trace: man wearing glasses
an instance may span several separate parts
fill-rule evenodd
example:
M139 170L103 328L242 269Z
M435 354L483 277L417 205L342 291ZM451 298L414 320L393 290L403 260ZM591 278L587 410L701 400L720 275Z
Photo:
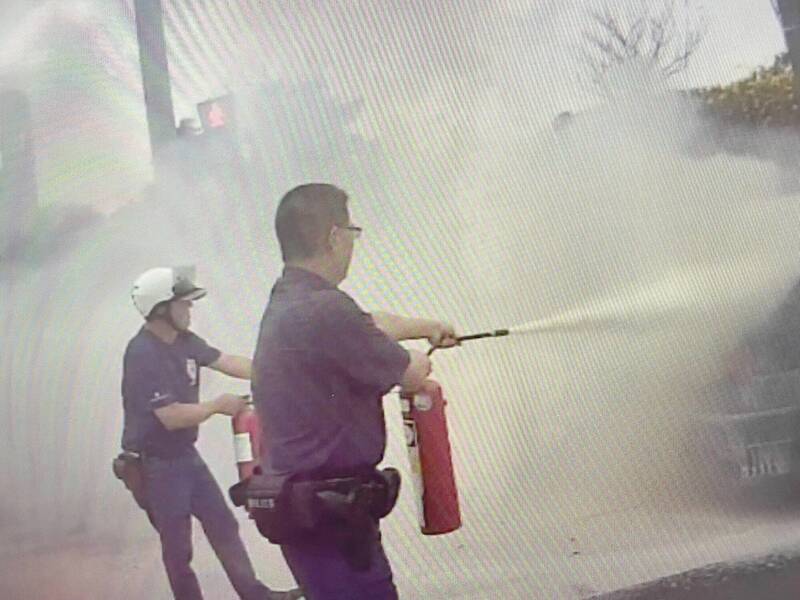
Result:
M319 508L312 530L288 539L262 532L280 545L288 565L309 599L389 600L398 598L391 570L381 544L378 519L392 509L393 498L377 516L360 501L366 481L385 481L387 471L375 470L385 454L386 437L382 398L395 384L416 392L432 369L426 354L401 347L399 340L426 339L434 346L451 346L457 344L454 327L438 321L364 312L350 296L337 287L347 276L355 241L363 231L351 223L345 192L330 184L306 184L293 189L281 199L274 224L286 268L274 286L262 320L253 365L253 396L268 441L262 461L263 477L289 483L281 486L317 490L313 505ZM335 489L324 486L337 481Z

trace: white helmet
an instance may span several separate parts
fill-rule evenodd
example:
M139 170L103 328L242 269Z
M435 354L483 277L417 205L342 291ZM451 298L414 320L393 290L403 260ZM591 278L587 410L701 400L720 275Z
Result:
M158 305L177 299L188 300L196 300L206 296L206 290L194 285L195 271L194 266L169 268L163 267L150 269L139 276L134 283L131 295L134 305L142 316L147 319Z

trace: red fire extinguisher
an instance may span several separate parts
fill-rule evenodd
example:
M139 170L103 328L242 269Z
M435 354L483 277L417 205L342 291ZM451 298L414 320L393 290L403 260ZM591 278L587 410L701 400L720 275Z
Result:
M444 409L446 404L441 387L436 381L427 380L422 389L415 394L400 393L406 440L416 495L422 533L428 535L445 534L461 527L461 517Z
M262 448L262 433L260 421L251 400L247 405L232 418L232 423L234 442L234 449L240 481L252 476L254 468L259 464Z

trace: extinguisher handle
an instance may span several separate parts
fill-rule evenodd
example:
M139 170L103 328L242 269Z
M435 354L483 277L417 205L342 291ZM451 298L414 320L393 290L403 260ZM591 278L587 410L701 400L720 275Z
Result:
M427 352L427 356L431 356L436 349L441 348L443 347L439 346L431 346ZM448 346L448 348L451 347L455 347L453 346ZM456 338L459 340L460 342L460 338Z

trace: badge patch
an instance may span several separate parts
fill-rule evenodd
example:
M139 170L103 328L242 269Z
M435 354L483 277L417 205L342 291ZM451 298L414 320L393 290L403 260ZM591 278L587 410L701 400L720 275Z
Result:
M150 403L154 403L158 402L167 398L169 398L169 394L164 394L156 390L150 400Z
M190 385L195 386L197 385L197 362L193 359L186 359L186 371L188 376L190 380Z

